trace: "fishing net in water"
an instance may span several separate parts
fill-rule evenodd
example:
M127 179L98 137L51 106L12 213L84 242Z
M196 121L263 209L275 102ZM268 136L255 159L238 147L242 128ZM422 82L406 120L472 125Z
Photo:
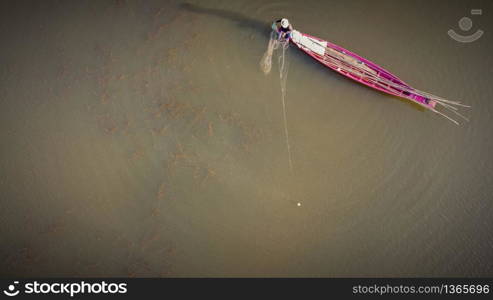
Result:
M294 170L291 149L290 138L288 124L288 120L286 98L287 78L289 66L288 52L289 44L289 40L282 39L278 39L278 35L276 31L272 31L267 49L260 62L260 66L265 75L270 73L272 66L272 57L275 50L277 50L278 66L280 80L283 121L285 143L287 150L287 155L289 166L289 170L292 177L296 182L296 175ZM301 206L301 202L297 202L297 206Z
M270 73L272 65L272 58L273 52L278 46L278 42L276 38L275 37L275 33L276 32L272 31L270 37L267 49L264 54L260 62L260 67L264 74L266 75Z
M269 74L271 70L272 66L272 58L274 51L280 47L283 49L282 56L284 56L286 50L289 44L289 42L285 40L279 40L278 38L278 34L276 31L272 31L270 37L267 49L264 54L260 62L260 67L264 74Z
M289 140L289 136L287 119L286 94L287 79L289 62L287 59L287 50L289 46L289 41L284 39L278 39L278 35L276 31L272 31L270 37L267 49L262 58L260 62L260 66L262 70L266 75L270 73L272 66L272 58L274 50L278 50L278 61L280 81L281 91L281 95L285 136L290 171L293 172L293 167L291 155L291 148Z

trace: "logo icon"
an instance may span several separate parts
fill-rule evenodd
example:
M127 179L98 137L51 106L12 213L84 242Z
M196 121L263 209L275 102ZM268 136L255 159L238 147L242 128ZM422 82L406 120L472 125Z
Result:
M14 284L9 285L7 290L5 290L3 291L5 295L12 297L13 296L17 296L19 293L18 289L17 291L15 285L16 285L20 282L18 281L14 281Z
M459 42L464 43L469 43L473 42L477 40L482 36L484 32L482 30L478 30L472 34L468 35L462 35L456 32L452 29L451 29L446 33L453 39ZM472 20L468 17L464 17L460 19L458 23L461 30L465 32L469 31L472 27ZM471 15L482 15L482 10L480 9L472 9L471 11Z

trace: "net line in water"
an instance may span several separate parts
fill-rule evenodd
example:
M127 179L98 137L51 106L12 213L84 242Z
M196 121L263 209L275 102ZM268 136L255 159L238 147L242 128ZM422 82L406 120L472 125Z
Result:
M281 42L281 51L282 51L279 55L278 60L280 79L281 90L281 94L283 110L283 114L285 135L290 171L294 174L291 151L291 147L289 139L289 135L287 117L286 94L287 78L288 72L289 62L286 58L286 51L289 46L289 41Z
M282 105L285 136L288 158L289 166L291 173L294 173L291 150L291 147L289 139L289 134L287 118L286 93L287 81L289 62L286 58L286 51L289 46L289 40L279 40L278 35L276 31L272 31L270 37L267 49L262 58L260 62L260 66L265 75L269 74L271 70L272 66L272 57L275 50L279 50L278 58L279 74L280 78L281 94Z

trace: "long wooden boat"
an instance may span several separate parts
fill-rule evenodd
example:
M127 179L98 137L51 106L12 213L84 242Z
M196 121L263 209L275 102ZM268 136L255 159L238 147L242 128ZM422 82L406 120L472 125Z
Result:
M290 35L290 42L310 56L325 66L341 74L367 86L392 95L408 99L428 109L445 117L458 125L457 121L446 114L447 111L452 112L463 119L468 120L458 112L458 107L470 107L457 101L448 100L416 89L407 84L396 76L378 65L358 55L330 42L293 30Z

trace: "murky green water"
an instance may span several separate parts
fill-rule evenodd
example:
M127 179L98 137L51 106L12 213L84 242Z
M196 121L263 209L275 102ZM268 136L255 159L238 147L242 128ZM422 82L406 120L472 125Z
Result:
M491 1L222 1L191 2L159 1L5 1L0 4L0 139L0 239L0 273L4 276L466 276L493 276L492 188L492 105L493 30ZM459 127L437 115L355 83L323 67L293 47L288 50L289 70L286 99L293 168L290 173L284 133L278 66L266 77L258 67L267 45L271 20L288 16L298 30L332 41L382 65L416 88L470 104L470 122ZM469 45L456 42L447 35L447 29L459 31L457 21L467 15L474 21L471 32L482 29L485 35ZM469 16L472 7L484 10L482 16Z

